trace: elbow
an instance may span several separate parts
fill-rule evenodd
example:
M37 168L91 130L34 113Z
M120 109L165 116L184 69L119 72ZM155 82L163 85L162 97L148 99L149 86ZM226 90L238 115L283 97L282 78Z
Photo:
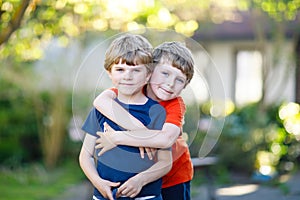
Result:
M98 97L96 97L93 102L93 106L97 108L98 107L97 100L98 102Z
M175 143L176 139L176 138L171 135L166 134L162 135L164 136L164 138L158 142L158 144L160 147L161 148L168 148L173 147L171 146Z

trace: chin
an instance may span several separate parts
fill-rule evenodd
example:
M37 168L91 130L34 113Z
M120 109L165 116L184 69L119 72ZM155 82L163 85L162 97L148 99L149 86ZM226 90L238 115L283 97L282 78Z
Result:
M171 99L173 98L168 95L158 94L156 96L162 101L166 101Z

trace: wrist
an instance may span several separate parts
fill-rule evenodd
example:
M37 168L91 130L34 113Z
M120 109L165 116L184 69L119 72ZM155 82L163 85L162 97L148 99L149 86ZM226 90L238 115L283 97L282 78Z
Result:
M118 137L119 133L120 132L115 132L111 134L110 133L110 138L112 143L116 145L120 145L121 140L119 136Z
M142 172L138 174L137 174L136 178L140 181L139 182L143 188L147 183L146 180L147 180L147 176Z

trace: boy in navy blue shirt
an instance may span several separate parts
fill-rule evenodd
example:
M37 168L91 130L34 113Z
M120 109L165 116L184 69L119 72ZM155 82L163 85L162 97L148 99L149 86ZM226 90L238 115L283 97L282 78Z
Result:
M156 159L152 160L147 157L141 158L139 152L139 148L120 145L114 148L97 158L96 165L94 161L95 149L95 142L98 136L97 131L105 132L105 123L116 130L125 130L107 118L94 108L93 108L89 114L82 128L87 133L80 153L80 165L86 175L95 187L93 199L98 200L107 199L111 200L116 199L157 200L161 200L161 177L171 169L172 161L170 149L158 149ZM152 61L152 47L146 39L138 35L134 35L126 34L114 40L106 52L104 66L115 87L118 91L118 95L116 101L118 103L150 129L155 130L161 130L165 120L165 111L157 102L150 99L144 95L143 90L144 86L149 79L153 68ZM118 193L118 187L122 187L122 193Z

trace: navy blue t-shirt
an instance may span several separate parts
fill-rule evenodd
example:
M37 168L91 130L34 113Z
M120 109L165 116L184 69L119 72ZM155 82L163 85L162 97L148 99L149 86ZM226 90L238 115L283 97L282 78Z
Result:
M138 173L144 171L153 165L154 161L149 159L147 155L143 160L140 156L139 147L134 147L122 145L118 145L118 146L106 152L101 157L97 156L97 171L101 178L114 182L121 182L121 184ZM132 115L143 123L148 129L155 130L161 130L165 121L166 113L163 107L153 100L149 98L147 102L142 105L124 104L116 99L116 101ZM103 124L105 122L116 131L125 130L103 115L97 110L94 107L90 112L82 128L86 132L98 138L97 131L104 132ZM159 195L161 190L161 178L144 186L141 191L136 197L140 197L154 195ZM100 192L95 188L94 193L95 196L102 196ZM97 155L99 150L97 150L95 155Z

